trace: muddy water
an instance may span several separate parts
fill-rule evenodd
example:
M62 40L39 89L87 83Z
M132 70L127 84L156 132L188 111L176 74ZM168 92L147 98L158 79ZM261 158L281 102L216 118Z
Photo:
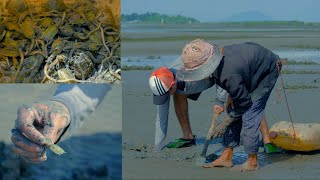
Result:
M190 121L194 134L198 136L197 146L179 149L165 149L159 153L155 153L152 151L154 136L155 108L152 104L152 95L149 90L146 78L150 75L151 71L127 71L123 73L123 100L124 102L123 111L126 112L123 116L123 175L124 179L280 179L296 179L300 178L309 179L315 179L320 175L320 171L318 167L320 156L320 152L306 153L286 153L282 154L268 155L263 152L263 148L260 148L258 153L260 167L259 171L248 173L239 173L225 168L207 169L197 166L196 160L202 149L212 114L213 97L215 97L215 89L213 88L204 92L196 102L189 101L190 114ZM320 122L318 112L318 103L320 100L320 92L319 88L305 88L300 89L287 89L287 94L294 122ZM277 91L273 91L269 100L266 110L267 123L270 127L277 122L283 120L290 121L286 107L283 93L281 93L279 103L277 97ZM169 125L166 143L172 142L176 138L181 137L181 129L172 107L169 116ZM311 78L316 78L316 75L283 75L286 85L300 85L308 82L319 86L319 82L313 82ZM233 158L233 164L241 164L247 159L242 145L235 150ZM221 143L217 140L212 143L208 150L208 155L213 153L219 155L222 149ZM281 87L278 80L275 90ZM218 118L221 120L225 114Z
M121 132L122 128L121 117L122 107L120 99L122 94L120 85L113 85L112 90L108 92L104 99L96 111L87 118L83 127L78 130L73 136L58 144L68 153L59 156L54 154L50 151L47 151L48 160L44 163L39 165L33 165L23 162L17 157L12 154L9 147L10 143L11 131L14 121L16 117L17 107L24 103L31 103L35 101L41 102L51 97L55 91L57 85L46 85L42 86L29 84L31 85L8 85L0 87L0 101L6 103L1 103L0 112L1 117L0 132L0 179L69 179L110 179L122 179L122 171L121 148L122 136Z

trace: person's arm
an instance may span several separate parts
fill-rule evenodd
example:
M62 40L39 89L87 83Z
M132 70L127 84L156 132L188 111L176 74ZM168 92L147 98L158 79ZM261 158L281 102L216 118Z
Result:
M250 95L247 89L241 76L237 74L232 74L226 77L227 80L225 82L226 89L228 89L230 96L233 101L234 108L232 112L230 112L229 116L232 118L236 118L236 119L240 117L249 109L252 104L251 96Z
M224 104L226 101L226 96L228 96L228 95L227 91L222 88L218 85L216 85L216 97L214 103L215 103L214 107L214 111L219 113L219 114L223 112L224 112Z
M233 111L232 111L216 126L215 131L212 137L214 138L219 137L221 137L225 132L228 126L233 122L240 119L243 114L249 109L252 104L251 98L248 91L245 86L244 82L241 76L237 74L230 74L227 76L225 76L225 78L222 82L228 91L233 101L233 107L234 105Z
M226 110L228 114L234 109L233 102L230 96L226 90L222 88L218 85L216 85L216 89L217 93L215 104L215 110L218 110L220 113L223 112L225 108L226 109ZM224 103L226 103L226 105L224 109Z
M170 96L169 98L165 104L161 105L157 105L156 110L157 108L157 112L155 126L155 142L154 151L161 151L164 146L164 141L166 137L168 124L169 109L170 101Z
M85 117L92 113L100 103L103 99L106 93L111 89L111 85L107 84L62 84L58 86L58 87L54 95L50 100L60 102L65 105L68 109L70 113L70 117L71 121L70 125L67 132L73 132L77 128L81 127L83 123Z
M222 88L218 85L216 85L216 91L217 95L216 96L216 100L215 104L223 107L225 102L226 102L227 96L228 94L226 90Z

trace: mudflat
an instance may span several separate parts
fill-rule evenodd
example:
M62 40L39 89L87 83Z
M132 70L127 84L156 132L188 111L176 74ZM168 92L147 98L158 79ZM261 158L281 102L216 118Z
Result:
M122 72L123 82L123 135L123 179L281 179L316 179L320 174L318 164L320 157L320 152L303 153L265 154L261 146L258 154L260 166L258 171L247 173L234 172L226 168L205 169L196 165L196 159L201 152L213 113L212 109L216 92L214 87L203 92L197 101L189 101L189 114L192 131L197 137L197 145L189 148L173 149L164 149L159 153L153 152L156 108L152 103L152 94L149 88L148 79L152 71L148 70L131 70ZM289 30L285 28L265 29L238 29L222 27L222 30L212 28L212 26L200 26L192 27L184 25L178 26L170 26L131 25L122 27L122 56L139 63L141 57L153 57L146 61L162 61L168 56L178 56L186 43L196 38L202 38L223 45L246 42L250 41L259 43L272 50L311 50L319 53L320 33L312 29L306 29L299 27ZM282 72L288 99L294 122L308 123L313 122L320 122L317 107L320 100L320 84L319 65L302 65L288 66L284 65ZM269 128L278 121L290 121L280 81L279 79L271 95L266 108L266 117ZM169 123L166 144L183 135L171 101L169 117ZM233 158L234 165L240 164L246 161L247 156L244 152L243 146L241 145L235 151ZM222 147L219 139L215 139L210 145L207 154L215 157L221 153ZM305 61L313 61L313 59L305 58ZM278 100L278 90L282 91ZM222 114L220 120L227 114ZM296 54L291 54L293 58Z

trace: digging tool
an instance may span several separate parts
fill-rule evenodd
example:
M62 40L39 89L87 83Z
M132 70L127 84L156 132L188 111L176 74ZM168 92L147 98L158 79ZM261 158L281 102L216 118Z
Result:
M199 166L203 165L206 161L206 153L211 140L212 140L213 132L214 134L215 124L217 119L220 114L220 112L219 111L215 111L214 106L213 108L214 114L212 119L211 122L210 128L207 134L207 135L203 149L201 155L200 153L200 157L197 158L196 163Z

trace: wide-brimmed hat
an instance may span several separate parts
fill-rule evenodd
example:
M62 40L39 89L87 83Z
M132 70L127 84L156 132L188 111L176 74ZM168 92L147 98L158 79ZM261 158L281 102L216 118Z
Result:
M169 93L170 88L171 88L175 81L174 74L169 69L164 66L163 67L156 69L151 75L149 79L149 85L153 93L153 103L157 105L161 105L165 103L169 98L170 94Z
M196 81L204 79L212 74L218 67L223 56L218 45L209 43L201 39L196 39L185 46L182 52L182 55L178 59L183 62L183 66L178 70L176 74L177 79L185 81Z

